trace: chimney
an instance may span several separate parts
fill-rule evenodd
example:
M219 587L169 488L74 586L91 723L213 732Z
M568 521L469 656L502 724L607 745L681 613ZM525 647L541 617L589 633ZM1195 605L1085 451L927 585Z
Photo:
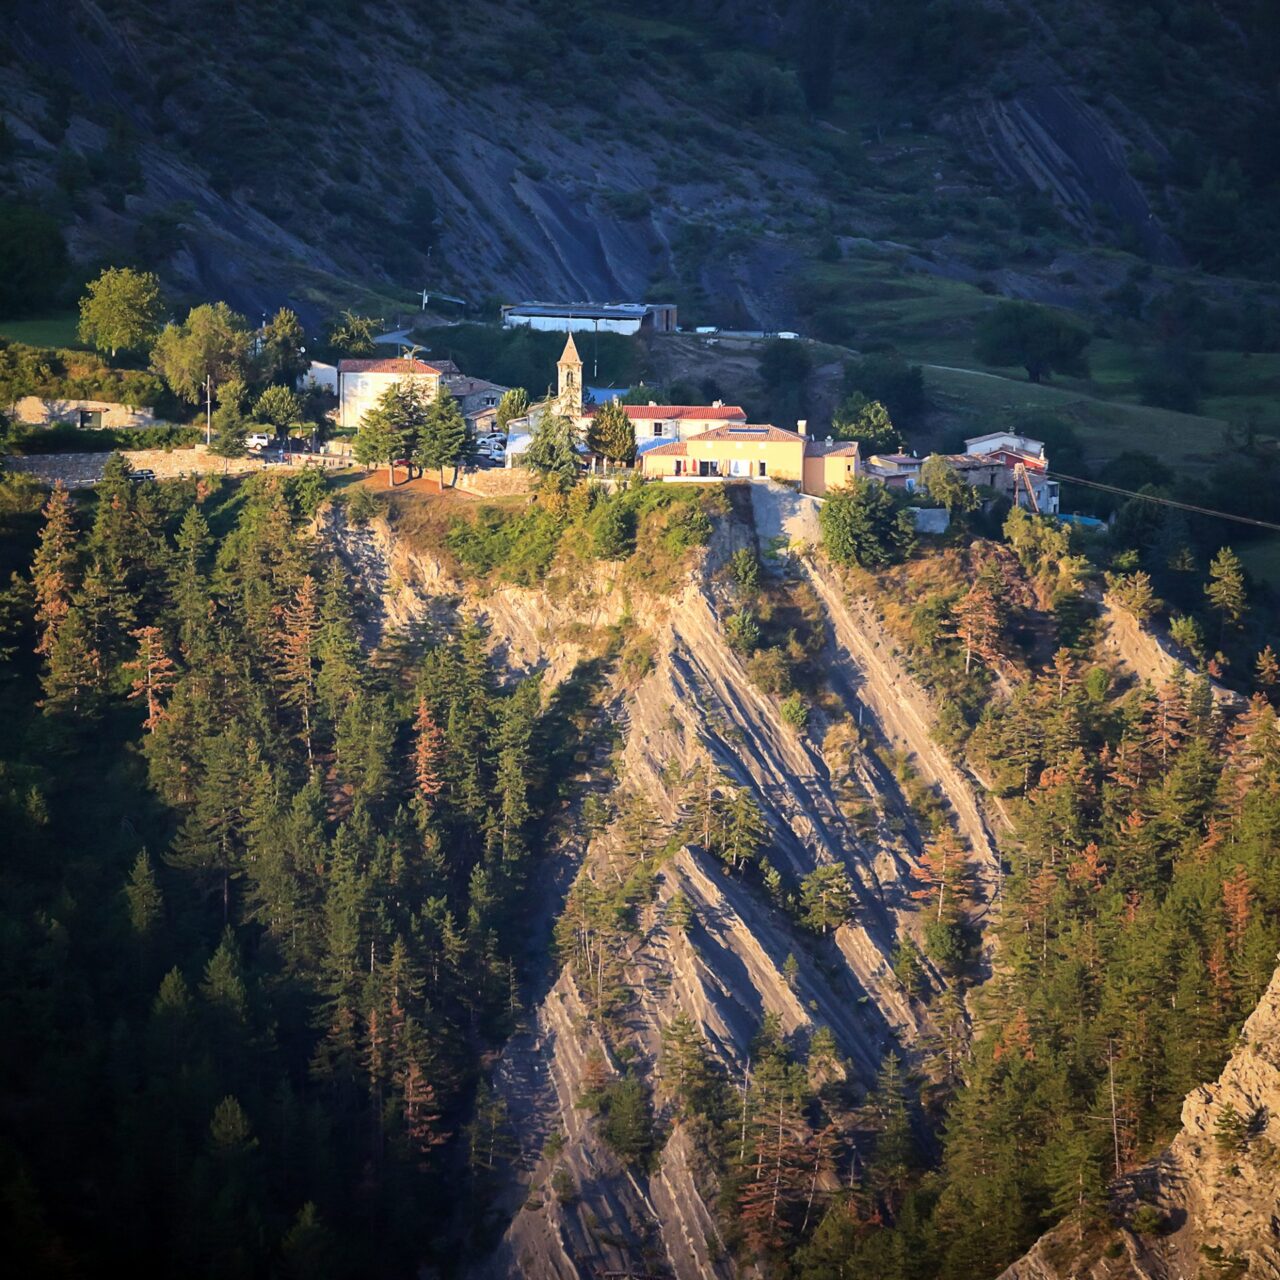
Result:
M807 419L798 419L796 425L797 433L802 436L807 436Z
M720 399L715 399L713 403L712 407L716 408L720 408L724 406L724 402Z
M652 407L656 407L656 401L652 400L651 400L647 403Z

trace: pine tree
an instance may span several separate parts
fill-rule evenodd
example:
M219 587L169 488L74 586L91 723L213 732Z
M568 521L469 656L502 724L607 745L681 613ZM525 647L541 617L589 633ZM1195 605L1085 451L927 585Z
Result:
M129 633L138 642L138 656L132 661L124 664L125 669L139 672L132 684L130 698L146 697L147 714L142 726L149 732L154 732L164 715L161 699L170 691L177 678L174 661L165 653L163 632L156 626L145 626Z
M156 881L153 868L147 852L142 850L134 863L124 890L127 903L130 924L135 934L145 937L153 932L163 915L163 900L160 889Z
M281 702L297 711L301 720L299 735L306 749L308 767L314 767L313 724L316 690L315 650L320 626L317 583L308 573L302 578L292 601L284 608L279 639L278 677L282 685Z
M472 1120L467 1129L469 1163L472 1170L493 1174L515 1157L519 1148L510 1124L507 1104L502 1095L488 1082L482 1081L478 1088Z
M1214 609L1221 615L1223 631L1229 626L1237 627L1243 617L1246 605L1246 597L1243 566L1231 548L1223 546L1215 556L1210 566L1208 582L1205 587L1205 593Z
M988 667L994 667L1001 655L1003 631L1005 622L1007 590L997 565L991 562L981 569L966 595L954 607L957 633L964 648L966 675L970 672L972 660L975 656Z
M74 603L67 609L60 622L45 635L51 638L41 679L45 695L41 704L46 712L70 712L85 716L94 710L94 694L100 683L102 675L101 652L95 647L84 610Z
M1241 1152L1246 1145L1249 1128L1247 1120L1239 1113L1229 1098L1219 1109L1214 1122L1214 1144L1219 1153L1225 1156L1232 1156Z
M663 1079L669 1091L678 1103L682 1114L688 1115L697 1111L709 1079L706 1041L700 1027L687 1014L680 1012L663 1028L660 1067Z
M442 735L435 722L425 698L419 698L414 725L414 746L413 763L415 799L419 809L420 819L424 824L430 819L437 797L444 785L441 769Z
M1269 642L1258 654L1255 665L1255 676L1258 682L1264 689L1271 690L1275 688L1280 681L1280 662Z
M739 1220L747 1246L756 1257L768 1256L787 1248L794 1228L797 1207L802 1204L809 1189L810 1154L807 1148L811 1132L785 1092L780 1091L755 1116L751 1171L739 1190L737 1203Z
M1105 1204L1106 1186L1103 1157L1098 1137L1078 1125L1066 1128L1050 1145L1044 1159L1053 1208L1058 1215L1075 1215L1077 1223L1077 1240L1083 1242L1086 1226L1100 1215Z
M280 1249L285 1280L335 1280L339 1273L338 1240L334 1232L322 1221L315 1203L308 1201L299 1211L292 1225L281 1240Z
M756 859L768 838L769 830L755 798L746 787L738 787L724 806L721 814L723 837L716 850L724 861L734 870L739 870L743 865Z
M544 412L532 430L529 445L524 455L525 464L540 476L544 487L564 493L577 479L580 467L576 444L576 431L570 419L557 412Z
M435 467L439 469L439 483L442 491L445 486L444 473L446 466L456 466L466 442L466 423L455 399L443 384L426 411L414 453L415 460L423 468Z
M394 485L395 464L400 460L414 457L417 453L427 417L427 406L422 390L415 381L391 384L382 394L376 405L363 416L353 449L355 459L367 465L387 464L388 470L388 486Z
M847 923L853 913L856 900L853 886L844 867L835 863L820 865L803 879L801 886L801 904L804 922L811 928L820 932L830 932Z
M669 928L680 935L687 935L696 917L694 909L687 896L678 889L668 901L665 913L665 919Z
M913 875L923 886L912 893L912 897L928 906L938 924L955 921L967 905L969 871L965 846L952 827L944 826L936 837L926 848Z
M169 589L177 631L179 649L185 662L196 669L203 668L212 652L214 604L210 594L205 562L210 542L210 534L208 524L196 506L191 506L184 515L177 535L175 553L171 562Z
M69 611L74 586L73 577L76 560L75 547L76 535L71 498L61 482L56 482L43 509L44 523L32 562L32 576L35 592L35 620L38 631L37 653L46 657L52 652L58 632Z

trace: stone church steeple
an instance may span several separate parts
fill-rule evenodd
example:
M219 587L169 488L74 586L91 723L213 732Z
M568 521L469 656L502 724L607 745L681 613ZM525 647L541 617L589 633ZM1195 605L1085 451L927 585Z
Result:
M583 363L576 347L572 333L570 332L563 352L558 362L558 402L560 411L572 416L581 416L583 409L583 388L582 381Z

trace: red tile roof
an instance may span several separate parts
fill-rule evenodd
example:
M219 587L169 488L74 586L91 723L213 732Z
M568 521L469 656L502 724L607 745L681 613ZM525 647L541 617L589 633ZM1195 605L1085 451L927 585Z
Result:
M433 374L438 375L445 371L441 368L415 359L395 358L375 358L371 359L345 359L340 361L338 367L340 373L370 372L374 373L425 374Z
M807 438L797 433L768 424L733 423L713 428L689 438L689 442L696 441L723 440L762 442L804 442Z
M634 420L673 420L692 419L738 421L746 422L745 410L739 406L641 405L623 405L627 418ZM584 415L592 416L604 406L592 405L584 409Z
M639 456L641 462L652 456L684 456L688 453L684 442L671 442L645 450Z
M824 440L807 439L805 449L806 456L847 456L858 457L860 452L858 442L843 440Z

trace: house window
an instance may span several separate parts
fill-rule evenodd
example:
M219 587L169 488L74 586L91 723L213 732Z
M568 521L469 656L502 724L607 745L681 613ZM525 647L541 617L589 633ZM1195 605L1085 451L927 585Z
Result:
M661 437L665 434L663 422L655 422L653 425L652 432L653 438Z
M762 459L759 463L759 475L764 478L767 474L766 463Z

